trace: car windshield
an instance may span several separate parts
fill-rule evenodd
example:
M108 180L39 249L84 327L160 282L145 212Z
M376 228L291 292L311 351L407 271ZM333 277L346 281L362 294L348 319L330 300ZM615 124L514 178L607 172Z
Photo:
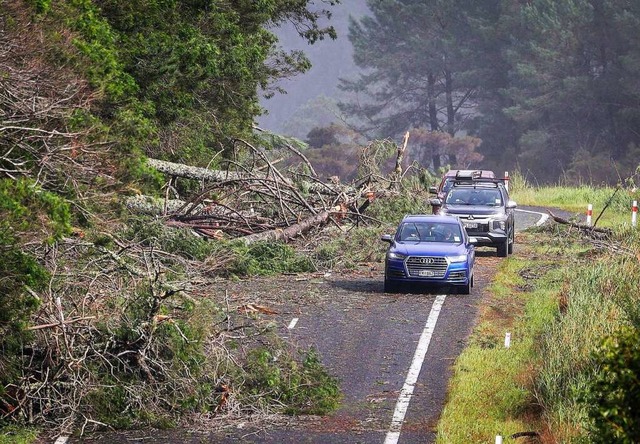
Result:
M454 188L448 193L446 200L446 204L461 205L499 206L502 206L502 198L499 190L495 188L493 189L467 188Z
M397 240L404 242L437 242L460 243L463 238L459 224L440 223L412 222L402 223L398 231Z

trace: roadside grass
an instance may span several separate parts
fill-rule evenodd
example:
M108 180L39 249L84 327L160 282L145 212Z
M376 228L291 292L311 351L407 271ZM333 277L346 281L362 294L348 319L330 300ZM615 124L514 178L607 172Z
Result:
M8 425L4 428L0 423L0 444L27 444L35 442L38 436L38 431L34 429L30 429L25 427L20 427L12 425Z
M555 224L518 233L516 254L501 263L491 285L484 294L478 322L466 348L454 364L454 375L450 383L448 400L437 428L437 442L450 444L476 442L492 442L500 434L506 443L515 442L514 433L533 431L540 435L537 442L548 443L608 442L594 437L594 421L606 422L607 410L588 401L596 380L602 373L597 363L602 359L602 345L606 338L616 338L623 326L640 327L640 280L640 236L637 230L625 225L615 227L612 237L606 241L595 243L577 231ZM511 332L511 348L504 348L505 332Z
M563 252L569 255L577 252L568 249L558 250L547 234L539 231L519 234L518 255L502 261L493 282L484 295L478 323L468 345L456 362L449 390L449 397L437 429L437 442L450 444L476 442L493 442L497 435L508 437L515 433L533 431L544 434L546 427L544 419L540 414L535 387L535 377L540 366L538 340L557 315L559 308L558 291L562 286L561 270L557 265L557 256ZM505 335L508 331L511 336L511 347L505 348Z
M602 442L590 435L593 424L588 414L610 414L606 412L597 413L598 407L585 401L585 395L592 390L593 382L601 372L597 364L601 352L600 347L607 338L616 338L622 327L634 324L637 329L640 310L638 306L640 263L638 259L638 239L636 234L622 244L631 254L603 254L590 258L589 263L581 268L573 268L566 273L561 298L565 302L561 308L562 315L547 327L540 345L541 366L535 387L539 401L544 409L546 417L559 442L581 442L588 437L591 442Z
M600 187L590 186L572 187L559 185L538 187L531 185L521 176L516 174L510 181L510 195L521 206L536 206L552 208L560 208L575 214L585 216L588 204L592 204L593 208L592 222L596 220L604 209L604 211L597 225L601 227L611 227L631 224L631 209L633 200L640 201L640 191L626 188L617 189L610 187ZM605 209L608 202L609 206Z

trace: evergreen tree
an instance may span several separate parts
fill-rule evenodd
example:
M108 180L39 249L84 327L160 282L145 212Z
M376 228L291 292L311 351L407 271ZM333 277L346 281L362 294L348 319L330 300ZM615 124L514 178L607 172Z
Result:
M469 44L475 38L470 31L474 27L467 14L461 14L461 2L438 0L425 1L411 0L368 1L372 16L351 23L350 38L354 46L356 63L366 71L357 81L344 81L342 87L347 90L364 96L363 100L355 104L342 104L343 110L355 114L369 124L367 129L382 137L396 136L411 128L425 128L434 132L442 131L454 136L465 130L466 123L476 105L475 98L480 80L471 74L477 69L471 62L482 59ZM435 170L441 166L441 153L435 152L430 162ZM448 160L455 165L457 159L454 153L448 153Z

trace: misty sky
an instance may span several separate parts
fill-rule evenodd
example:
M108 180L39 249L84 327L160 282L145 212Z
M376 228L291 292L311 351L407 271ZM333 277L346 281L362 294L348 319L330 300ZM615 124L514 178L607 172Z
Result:
M300 113L302 107L320 96L337 98L340 92L337 88L339 78L351 78L359 71L352 59L352 46L348 38L348 16L360 17L367 11L366 0L344 0L344 2L332 8L333 14L331 21L339 36L335 41L328 39L309 45L290 27L281 28L276 31L284 48L290 50L303 50L313 65L309 72L281 82L277 84L286 90L287 94L276 93L272 99L262 99L261 105L268 110L269 114L258 119L259 126L272 131L301 138L306 137L307 132L313 127L311 122L301 123L296 122L295 115ZM319 118L318 124L329 123ZM327 113L324 118L330 118Z

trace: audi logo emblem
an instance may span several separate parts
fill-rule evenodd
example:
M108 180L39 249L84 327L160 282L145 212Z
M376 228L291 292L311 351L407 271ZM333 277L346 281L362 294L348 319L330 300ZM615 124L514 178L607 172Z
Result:
M420 258L419 262L423 264L430 264L434 263L434 259L432 258Z

